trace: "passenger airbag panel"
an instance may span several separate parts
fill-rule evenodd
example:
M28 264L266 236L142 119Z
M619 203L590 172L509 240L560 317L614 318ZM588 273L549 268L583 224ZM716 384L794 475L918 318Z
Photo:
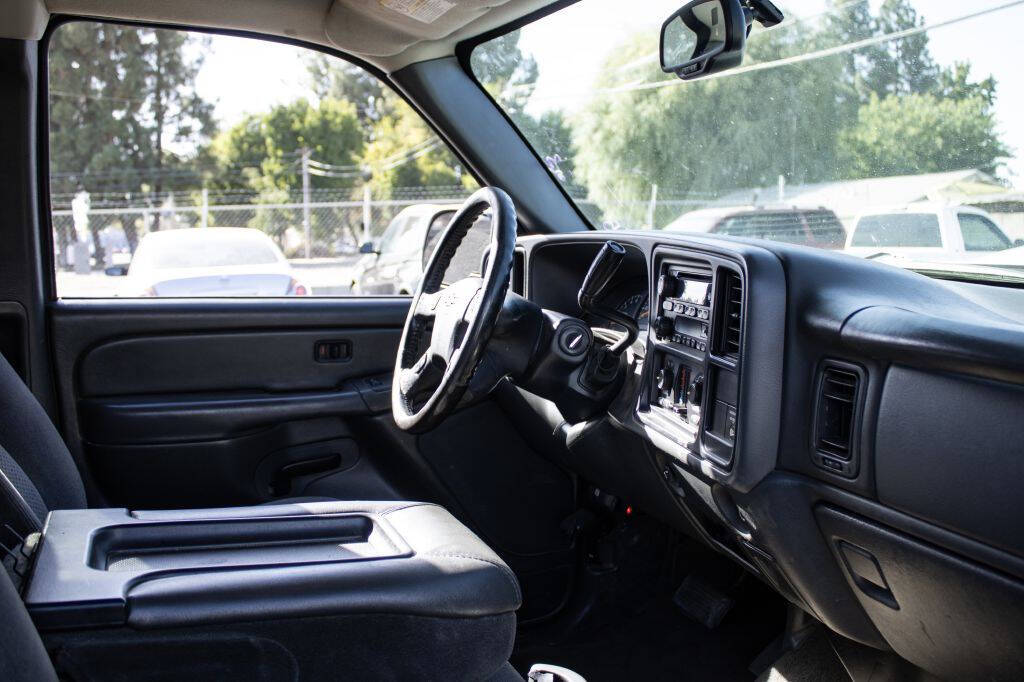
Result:
M1024 423L1020 412L1024 399L1024 389L1016 386L960 376L934 374L897 366L889 370L880 404L875 452L876 482L879 502L1016 553L1024 546L1024 514L1020 514L1020 482L1024 480L1024 457L1019 456L1024 437Z

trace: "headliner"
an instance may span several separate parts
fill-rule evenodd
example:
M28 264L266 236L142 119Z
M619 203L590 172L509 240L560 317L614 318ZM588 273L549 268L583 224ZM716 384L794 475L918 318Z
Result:
M389 73L414 62L452 55L458 42L501 26L549 4L555 0L342 0L129 0L5 0L5 20L0 28L0 37L36 40L42 36L51 14L59 14L248 31L301 40L337 49L361 58ZM411 5L435 5L447 10L430 21L418 20L392 8Z

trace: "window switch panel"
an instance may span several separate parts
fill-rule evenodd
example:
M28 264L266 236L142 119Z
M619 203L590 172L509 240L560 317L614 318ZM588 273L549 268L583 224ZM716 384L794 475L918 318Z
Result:
M317 341L314 345L314 357L315 361L323 363L343 362L351 359L351 342L344 340L326 340L322 341Z

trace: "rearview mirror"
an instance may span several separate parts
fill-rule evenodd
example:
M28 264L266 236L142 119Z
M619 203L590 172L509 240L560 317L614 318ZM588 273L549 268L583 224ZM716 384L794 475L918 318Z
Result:
M768 0L693 0L674 13L663 23L660 36L660 60L662 70L667 73L674 73L684 81L733 68L741 64L747 35L754 19L767 28L782 21L784 15Z
M128 272L128 265L115 265L110 267L109 267L104 270L105 275L110 276L118 277L122 276L126 276Z
M731 68L741 63L746 35L746 25L740 0L693 0L669 17L662 26L660 41L660 57L662 70L688 80Z
M378 253L374 244L372 241L368 241L361 244L359 248L359 254L373 254Z

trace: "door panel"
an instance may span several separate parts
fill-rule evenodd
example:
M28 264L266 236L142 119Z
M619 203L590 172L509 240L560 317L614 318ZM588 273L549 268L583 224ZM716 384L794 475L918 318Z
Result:
M397 345L396 328L355 329L340 327L326 327L303 331L273 330L266 331L134 336L105 341L85 353L78 372L80 396L87 398L116 395L196 391L322 391L335 388L348 378L387 371L395 359L386 352ZM322 343L341 344L345 352L340 357L315 359L315 348Z
M408 302L403 299L289 299L285 300L99 301L56 302L50 312L65 437L77 458L91 474L104 504L149 508L253 504L315 488L318 494L383 499L399 497L352 433L350 421L386 409L385 392ZM342 352L316 353L323 342L335 344ZM373 385L368 378L386 378Z
M550 615L566 601L576 560L572 537L559 528L576 506L574 480L528 443L498 403L491 400L459 412L433 432L417 437L397 431L390 414L390 375L409 298L371 298L231 300L64 300L51 304L49 314L64 435L90 485L92 506L123 506L134 509L177 508L254 504L285 496L307 495L354 499L420 499L441 503L496 549L518 574L525 596L520 618L525 621ZM314 349L322 340L345 344L348 356L320 362Z

